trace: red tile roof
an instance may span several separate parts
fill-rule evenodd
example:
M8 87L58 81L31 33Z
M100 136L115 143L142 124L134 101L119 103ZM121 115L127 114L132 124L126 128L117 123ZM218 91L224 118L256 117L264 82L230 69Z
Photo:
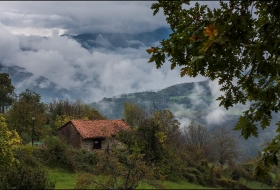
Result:
M130 128L128 124L127 124L122 120L71 120L71 121L64 125L59 128L65 127L68 123L72 123L74 127L75 127L82 137L83 139L90 138L103 138L110 137L116 135L119 131L124 130L129 130Z

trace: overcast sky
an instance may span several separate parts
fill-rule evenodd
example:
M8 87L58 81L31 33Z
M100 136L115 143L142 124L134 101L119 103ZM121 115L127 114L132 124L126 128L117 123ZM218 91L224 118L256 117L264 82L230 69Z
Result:
M120 48L116 50L110 50L102 48L88 51L75 41L58 35L65 34L100 33L104 32L119 33L129 33L133 34L154 30L161 27L168 27L164 15L161 13L155 16L150 8L153 2L149 1L122 2L118 1L111 2L107 1L98 1L94 2L90 1L81 2L65 1L60 2L48 1L17 2L9 1L0 1L0 62L6 66L16 65L22 67L38 76L43 76L59 85L68 89L74 89L79 90L86 89L87 96L83 97L85 102L97 101L105 97L110 97L124 93L128 93L165 88L171 85L187 82L206 80L202 77L192 78L185 77L181 79L180 74L180 68L170 71L170 64L166 63L162 69L156 69L153 63L148 63L149 56L145 50L150 47L142 47L138 49L128 48ZM207 1L211 8L218 5L217 1L211 2ZM20 47L25 47L30 49L30 51L22 51ZM42 88L47 87L47 85L42 85ZM43 38L38 36L45 36L48 38Z

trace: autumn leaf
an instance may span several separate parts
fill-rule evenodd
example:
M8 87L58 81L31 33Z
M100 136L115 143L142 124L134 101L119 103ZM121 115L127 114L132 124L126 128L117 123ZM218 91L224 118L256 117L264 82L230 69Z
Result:
M196 35L194 36L193 36L189 39L192 41L198 40L199 38L200 37Z
M213 25L211 25L206 27L205 27L203 32L204 32L205 35L210 37L211 40L214 36L218 35L217 34L217 29L216 31Z
M151 48L146 50L147 52L147 53L151 54L151 53L156 51L156 48L155 47L151 47Z

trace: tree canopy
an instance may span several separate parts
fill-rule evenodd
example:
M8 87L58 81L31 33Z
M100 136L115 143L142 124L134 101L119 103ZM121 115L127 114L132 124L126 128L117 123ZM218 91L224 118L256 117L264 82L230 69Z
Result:
M181 67L181 76L188 76L195 77L199 75L207 77L211 80L218 80L221 90L225 93L216 100L220 100L220 105L228 108L238 103L245 104L249 102L250 106L240 118L234 129L241 131L241 135L246 139L252 136L258 137L258 124L263 129L269 126L273 111L277 114L280 109L280 61L279 57L280 47L280 25L279 21L280 13L280 2L272 0L268 1L254 1L250 0L246 1L233 1L221 2L218 8L211 9L206 5L201 5L197 2L194 7L189 7L189 1L185 0L177 1L164 1L160 0L152 5L155 16L161 8L172 31L169 38L161 41L160 47L152 47L146 51L151 55L149 62L154 62L159 69L168 58L173 69L177 66ZM279 153L280 125L278 121L277 126L276 137L271 141L263 151L255 173L260 176L267 172L267 168L272 164L278 164L277 154Z
M12 105L13 101L13 97L12 96L14 92L14 86L12 84L11 80L9 76L9 74L5 73L0 73L0 112L4 114L6 108Z
M13 130L13 131L8 130L7 123L6 125L6 120L3 114L0 114L0 153L1 151L0 158L0 169L2 170L6 167L8 167L12 165L15 161L13 151L16 146L21 144L21 140L19 136L16 131Z
M11 129L15 129L22 138L23 138L24 134L30 137L31 137L32 131L33 122L32 118L34 115L35 119L34 121L35 135L35 139L37 140L41 137L43 136L46 131L45 125L46 123L46 119L45 112L46 108L45 106L41 101L41 96L35 92L27 89L26 90L20 93L19 96L19 100L15 102L8 112L7 113L7 119L8 127Z

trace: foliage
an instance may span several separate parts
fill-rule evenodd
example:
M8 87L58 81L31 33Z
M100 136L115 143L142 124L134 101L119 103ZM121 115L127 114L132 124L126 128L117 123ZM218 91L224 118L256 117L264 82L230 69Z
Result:
M130 102L127 102L123 103L123 105L124 110L123 113L125 121L131 126L134 127L138 127L143 120L147 118L148 113L141 107L138 106L134 103Z
M276 174L276 175L273 186L274 188L279 189L280 187L280 173Z
M13 151L17 145L20 145L21 141L20 137L19 136L16 131L13 130L13 131L8 130L7 126L6 121L3 114L0 114L0 157L0 170L4 169L7 167L9 167L16 161L14 157Z
M280 12L279 14L280 5L279 1L250 1L233 0L226 2L220 1L220 7L211 10L205 5L200 5L197 2L194 7L188 7L190 1L166 1L160 0L151 7L154 11L154 16L162 8L168 24L170 25L172 32L169 39L161 41L161 47L152 47L146 51L151 55L149 62L155 62L157 68L160 68L168 57L171 64L171 70L178 66L182 67L181 72L181 76L187 75L193 77L200 75L207 77L212 80L217 79L224 94L219 97L220 104L227 109L235 104L250 102L250 107L240 118L234 130L241 130L241 135L246 139L252 136L258 137L258 123L263 130L269 125L272 118L272 112L278 112L280 109L280 104L279 100L280 94L280 62L279 55L280 39L278 34L280 29L279 20ZM256 168L256 175L260 177L264 177L270 166L279 164L276 156L279 151L279 129L277 129L276 137L268 144L263 153ZM280 121L277 126L280 128Z
M183 176L190 182L198 184L205 186L207 185L207 175L204 173L203 173L197 169L195 168L186 168L183 173Z
M0 113L5 113L5 109L7 109L7 107L11 106L14 100L13 96L14 94L14 89L15 89L13 85L12 84L11 80L9 76L9 74L5 73L0 73Z
M239 160L241 155L241 151L237 140L230 132L226 127L219 127L221 128L217 128L211 133L212 147L212 153L215 161L219 163L220 164L222 168L226 163L235 162Z
M98 155L91 151L89 151L82 149L76 150L70 149L68 155L72 155L70 156L74 157L75 165L75 170L80 171L91 173L93 173L94 175L95 169L93 166L94 165L97 163L98 159L97 157Z
M10 167L6 170L2 170L0 174L0 189L54 189L55 187L55 183L49 180L47 175L45 171L38 168L34 168L26 166L24 163L20 163L22 164L16 164L16 166Z
M68 149L69 149L65 141L61 140L57 137L46 137L44 140L45 148L38 150L41 152L38 152L38 156L40 156L40 159L44 161L48 166L53 167L57 167L65 169L72 172L75 170L75 161L73 156Z
M149 162L153 163L160 168L163 174L166 175L167 179L174 180L179 176L181 176L181 172L184 166L183 162L179 154L178 147L182 146L181 145L181 134L179 128L180 123L169 110L156 110L152 113L148 113L148 111L138 107L135 103L128 103L124 105L124 115L129 115L129 121L131 121L131 124L135 124L133 132L123 132L119 134L118 138L121 142L125 144L129 151L133 151L137 150L144 155L144 159Z
M184 139L187 149L191 151L197 152L202 151L203 157L206 158L210 159L211 155L211 142L210 135L206 128L207 127L205 127L201 125L197 125L193 122L187 126L184 127L183 130Z
M139 181L148 181L153 180L155 176L154 171L154 166L149 164L143 159L144 155L137 152L131 152L126 149L120 149L118 150L114 149L111 151L100 152L98 156L99 160L95 166L96 172L102 175L106 175L107 177L100 180L100 178L94 178L93 182L96 188L107 189L135 189L138 185Z
M74 116L62 115L57 115L55 119L55 125L56 129L57 129L68 122L75 119L75 118Z
M96 120L107 119L107 118L99 113L96 109L92 108L91 108L80 100L78 99L74 102L72 102L68 100L55 100L55 98L52 102L48 103L48 108L47 112L49 124L50 124L52 129L53 129L53 134L56 134L57 127L58 128L66 123L71 120L77 119L90 120Z
M9 189L13 188L20 189L54 189L55 183L50 180L45 170L41 169L42 168L42 164L38 158L38 154L36 154L40 148L32 146L26 145L28 146L18 146L13 150L15 159L17 159L19 162L1 171L2 175L0 173L0 188Z
M236 189L252 189L242 183L241 182L230 179L224 178L220 178L222 179L217 179L216 181L217 185L218 185L225 188Z
M7 113L7 119L8 127L11 129L15 129L19 134L20 135L26 134L30 136L32 135L33 121L34 123L34 140L38 140L46 135L47 129L45 126L46 122L45 111L46 110L45 105L39 100L41 99L40 95L35 92L34 92L27 89L25 91L19 94L19 100L15 102ZM32 120L33 115L35 118L35 120Z
M14 152L14 156L20 163L25 165L26 166L34 168L38 168L42 166L42 164L38 158L40 156L35 154L38 152L39 147L37 147L29 145L23 145L25 146L20 146L16 147L13 152Z
M93 175L88 173L79 173L77 177L76 182L75 189L89 189L90 185L92 185Z

